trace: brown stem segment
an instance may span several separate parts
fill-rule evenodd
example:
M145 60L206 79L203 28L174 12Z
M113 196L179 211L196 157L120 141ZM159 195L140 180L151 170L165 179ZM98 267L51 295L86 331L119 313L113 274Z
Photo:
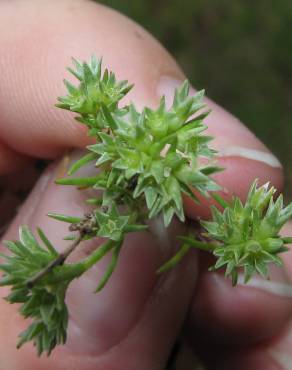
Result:
M43 269L39 271L36 275L27 281L27 287L30 289L42 278L48 273L52 271L56 266L59 266L63 264L68 257L76 248L82 240L85 233L81 232L80 232L78 237L61 253L53 260Z

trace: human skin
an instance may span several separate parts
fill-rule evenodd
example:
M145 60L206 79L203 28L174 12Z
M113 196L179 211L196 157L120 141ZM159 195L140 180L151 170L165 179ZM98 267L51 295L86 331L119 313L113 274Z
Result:
M92 293L104 267L103 263L72 284L67 299L70 312L69 336L67 345L57 348L50 357L37 358L33 347L30 343L17 352L15 348L17 336L28 324L17 314L17 308L0 300L0 370L163 370L172 347L184 323L184 336L190 363L193 354L198 353L205 359L208 369L254 369L258 370L287 369L291 356L292 337L291 319L292 309L291 296L292 252L284 254L285 268L272 270L273 285L258 280L258 287L239 286L235 288L219 273L207 272L208 258L193 252L171 272L160 278L155 275L155 270L165 258L180 225L175 225L158 238L147 235L129 238L123 250L118 269L105 289L98 295ZM62 82L64 71L72 56L87 61L91 54L103 56L104 64L115 72L119 79L127 79L136 86L129 94L128 100L133 100L138 107L156 105L162 93L170 100L176 85L186 77L173 59L157 41L138 25L114 11L86 0L1 0L0 5L0 174L24 172L32 166L33 158L56 159L55 163L46 170L5 234L4 239L16 239L18 226L25 223L34 228L40 225L60 250L66 245L62 238L66 233L66 227L44 216L50 211L77 214L84 212L83 195L77 190L55 186L54 179L65 172L66 160L60 158L68 148L84 148L88 141L85 129L75 122L71 114L54 108L56 97L64 93ZM266 147L234 117L211 101L207 100L213 111L207 119L210 134L214 136L214 146L221 153L217 161L227 169L214 177L224 188L244 199L250 184L257 177L261 184L269 180L281 192L283 181L282 169ZM186 199L186 211L191 218L208 215L208 205L194 206ZM292 234L291 223L283 232ZM76 253L79 257L86 253L86 248ZM0 295L5 296L8 292L3 288ZM69 161L78 153L69 154Z

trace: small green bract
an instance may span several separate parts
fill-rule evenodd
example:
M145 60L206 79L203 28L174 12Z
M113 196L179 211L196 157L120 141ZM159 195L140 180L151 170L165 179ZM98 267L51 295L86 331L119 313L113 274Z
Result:
M292 239L279 236L280 229L292 215L292 203L284 208L282 196L274 199L275 189L266 185L260 186L254 181L244 205L235 195L229 203L217 193L221 189L210 176L223 169L217 166L215 159L216 151L209 147L212 138L205 134L206 126L203 119L210 113L204 102L204 90L189 96L189 84L186 80L174 93L173 102L167 106L164 96L156 109L146 107L139 112L133 103L121 106L121 101L133 86L126 81L117 81L114 72L102 71L102 60L92 57L89 63L73 60L75 69L68 69L79 81L77 87L65 79L68 95L59 98L57 107L77 113L76 120L88 128L88 134L95 139L95 143L87 147L87 154L75 162L68 171L68 177L55 180L58 185L76 186L80 191L89 188L93 196L86 202L92 206L91 212L79 215L66 215L50 212L49 217L69 224L70 235L64 237L68 242L68 247L60 252L50 243L42 230L38 229L39 242L26 225L20 228L20 241L6 241L9 255L2 255L3 262L0 267L3 273L0 286L11 286L11 292L6 298L7 302L20 304L19 313L26 318L30 318L32 322L20 336L18 347L32 340L40 356L44 352L49 355L55 346L66 342L68 312L65 300L67 288L74 279L78 278L107 254L111 254L110 262L101 280L97 283L96 292L104 288L116 268L124 241L128 233L151 231L148 225L162 218L166 228L176 216L182 222L186 221L182 197L186 196L199 203L199 197L212 197L224 208L222 212L212 206L212 220L201 222L201 228L189 228L187 235L177 236L183 243L177 253L157 271L161 273L174 268L181 259L195 247L212 253L218 259L213 269L226 267L226 275L231 277L234 286L237 282L239 270L243 268L246 282L256 273L268 277L268 264L282 265L279 254L287 250L286 246ZM99 238L104 242L85 258L75 263L68 263L67 258L84 240ZM93 175L88 177L73 177L84 166L91 167Z

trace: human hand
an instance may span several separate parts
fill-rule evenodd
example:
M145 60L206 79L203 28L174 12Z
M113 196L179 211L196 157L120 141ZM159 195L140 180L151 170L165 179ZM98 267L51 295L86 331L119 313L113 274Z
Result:
M67 345L56 349L50 358L36 358L34 349L29 344L19 351L15 349L16 337L27 325L18 315L15 309L2 300L0 304L0 340L1 346L0 369L22 370L63 369L102 370L106 369L149 370L164 369L168 356L184 322L187 353L199 352L206 361L209 369L273 369L289 356L289 320L292 314L291 289L288 284L291 268L291 252L285 255L286 271L275 270L272 283L256 280L260 288L238 286L234 289L219 273L206 273L207 258L193 254L174 270L158 280L155 271L161 264L176 232L175 227L159 240L145 235L143 239L133 236L125 247L117 270L106 288L97 295L92 294L103 268L102 263L73 284L67 298L71 318ZM32 158L57 158L68 148L82 148L89 142L84 129L74 122L71 115L53 108L56 98L63 90L62 81L64 68L72 56L87 60L91 54L104 57L105 63L121 78L135 83L135 89L128 95L138 106L155 105L161 93L170 99L176 86L185 78L175 63L163 48L140 27L113 11L88 1L5 1L0 4L1 46L0 64L2 72L0 79L0 172L4 173L30 170ZM282 186L282 173L277 162L262 144L233 117L209 100L213 112L207 119L210 134L215 137L214 144L221 154L218 160L227 170L215 176L217 181L231 192L244 198L251 182L257 177L262 182L271 181L280 191ZM51 166L43 175L3 238L14 239L20 224L29 224L33 229L40 225L56 245L63 249L64 227L43 216L50 211L72 214L84 211L82 194L75 190L55 186L54 181L64 170L64 160ZM186 202L186 209L190 217L207 216L208 206L194 207ZM271 356L282 352L283 356L275 360ZM5 297L6 293L3 288L0 293ZM78 253L87 253L85 248Z

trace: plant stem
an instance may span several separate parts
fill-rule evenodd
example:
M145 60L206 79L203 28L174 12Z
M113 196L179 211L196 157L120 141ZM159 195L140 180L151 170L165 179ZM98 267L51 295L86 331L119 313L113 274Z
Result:
M43 269L39 271L36 275L27 281L27 287L31 289L36 283L48 273L52 271L55 267L63 264L68 257L76 248L82 240L84 235L80 232L77 238L66 248L64 252L61 253L53 260Z
M217 246L216 244L212 243L208 243L199 241L194 239L195 238L189 237L180 236L178 237L181 241L182 240L187 244L192 247L206 251L212 252Z
M118 261L119 254L123 243L123 240L122 240L116 244L113 248L112 257L111 261L103 277L97 287L95 291L95 293L101 291L106 284L113 273L117 265Z
M92 254L82 261L81 260L80 265L82 265L84 267L85 271L89 269L107 253L117 244L117 242L112 240L109 240L103 244L96 249Z
M72 264L67 264L62 267L62 270L54 270L54 275L50 276L42 282L45 284L55 284L67 280L71 280L80 276L89 269L97 262L101 259L113 248L117 245L117 241L109 240L103 244L98 247L93 253L86 258L79 262Z
M179 251L169 260L158 269L157 272L158 274L163 273L168 271L178 264L183 258L190 249L190 245L186 243L187 244L183 244L183 245Z

